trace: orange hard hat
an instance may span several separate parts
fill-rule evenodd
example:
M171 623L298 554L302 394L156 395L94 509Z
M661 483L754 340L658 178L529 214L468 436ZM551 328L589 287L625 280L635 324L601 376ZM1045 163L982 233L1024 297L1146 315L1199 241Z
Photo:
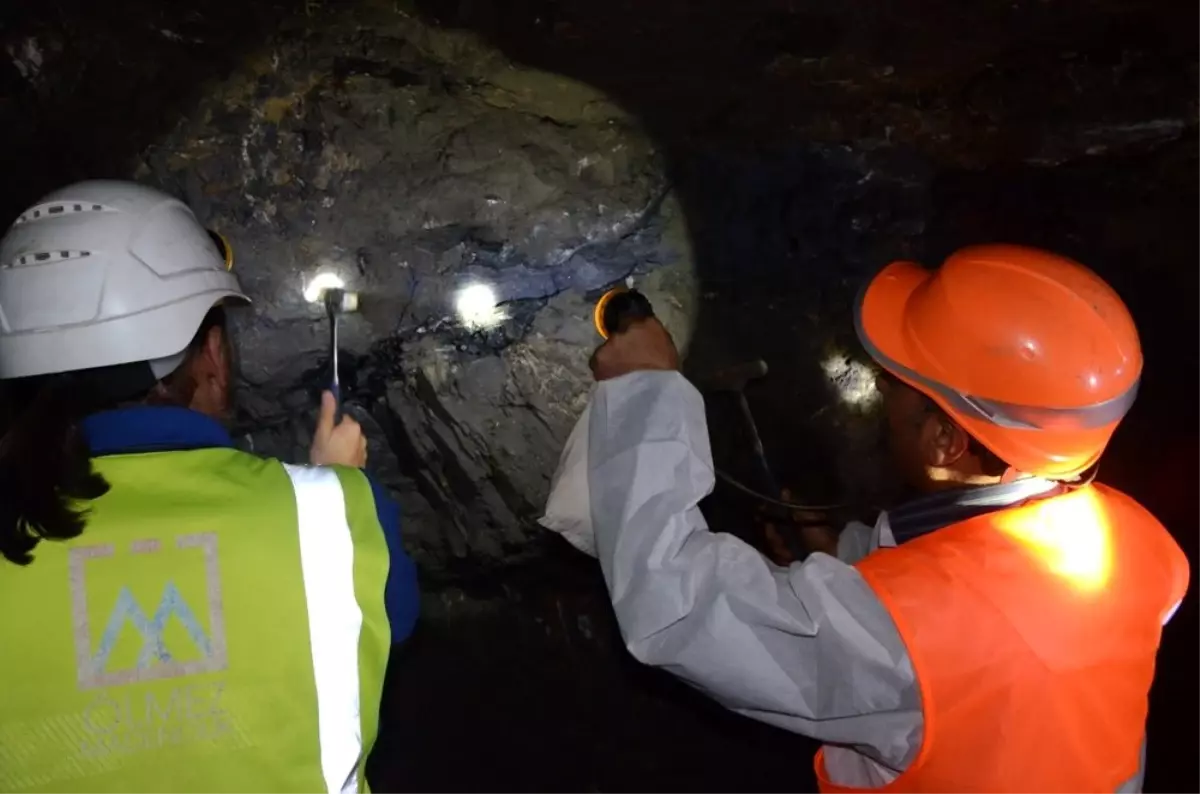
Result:
M1082 264L1046 251L1011 245L981 245L958 250L935 272L905 260L888 265L868 285L857 305L856 326L860 340L880 366L929 397L976 439L1017 471L1054 479L1072 479L1095 463L1136 397L1143 361L1136 328L1126 306L1108 284Z

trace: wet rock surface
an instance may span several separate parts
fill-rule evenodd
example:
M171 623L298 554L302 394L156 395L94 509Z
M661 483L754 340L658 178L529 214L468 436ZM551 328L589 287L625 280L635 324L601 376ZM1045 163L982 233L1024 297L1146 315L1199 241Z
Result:
M965 242L1003 240L1048 246L1091 264L1126 297L1142 331L1147 367L1140 403L1116 438L1101 477L1135 495L1175 531L1193 558L1196 478L1197 79L1195 3L843 3L536 0L369 0L171 4L123 0L115 6L64 0L47 5L15 4L0 11L0 117L6 128L4 214L10 218L38 194L76 178L131 176L176 192L235 244L238 273L256 305L236 319L243 366L237 434L246 449L294 460L304 458L317 391L329 380L326 322L301 291L317 271L335 270L363 295L361 312L344 317L341 375L348 408L370 431L372 471L402 502L406 543L420 564L427 591L423 629L394 664L373 778L384 788L795 789L811 786L805 742L724 715L623 658L596 570L535 526L559 450L589 392L590 304L603 288L633 276L686 348L689 375L761 357L771 373L747 389L772 465L800 500L848 502L860 513L898 496L879 450L876 416L846 400L846 371L862 355L854 341L849 308L864 279L884 262L905 256L932 263ZM1151 718L1149 788L1193 789L1195 735L1157 723L1175 702L1195 702L1194 596L1168 630ZM727 395L710 396L714 451L721 466L753 484L754 470L741 420ZM454 310L459 290L480 282L494 288L504 317L489 328L471 328ZM745 530L752 504L721 486L706 508L715 527Z

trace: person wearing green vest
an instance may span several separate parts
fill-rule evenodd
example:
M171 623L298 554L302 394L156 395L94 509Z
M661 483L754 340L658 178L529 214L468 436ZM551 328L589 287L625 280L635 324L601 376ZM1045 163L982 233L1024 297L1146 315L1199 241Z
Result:
M52 193L20 215L0 243L0 379L7 380L0 451L0 697L0 791L364 791L364 764L376 736L383 681L391 646L409 636L418 613L415 569L400 544L398 508L362 471L367 451L361 428L349 417L337 422L334 397L325 393L308 466L294 466L237 451L221 421L230 412L232 346L225 328L225 304L247 302L232 271L229 245L203 228L186 205L156 190L124 182L83 182Z

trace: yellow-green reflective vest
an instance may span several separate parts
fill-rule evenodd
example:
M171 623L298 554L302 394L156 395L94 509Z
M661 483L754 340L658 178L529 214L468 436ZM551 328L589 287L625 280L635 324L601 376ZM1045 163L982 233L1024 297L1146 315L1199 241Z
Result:
M101 457L94 464L112 488L91 504L85 532L70 542L41 542L29 567L0 562L0 789L11 791L355 791L365 788L364 763L376 736L380 695L391 642L383 597L390 560L369 484L362 473L352 469L292 467L225 448Z

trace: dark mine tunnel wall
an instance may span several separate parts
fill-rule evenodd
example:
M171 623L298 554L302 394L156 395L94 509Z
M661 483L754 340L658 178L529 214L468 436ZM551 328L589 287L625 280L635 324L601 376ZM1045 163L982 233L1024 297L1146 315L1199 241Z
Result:
M208 3L200 11L133 0L114 6L67 0L50 5L12 4L0 11L8 60L0 65L7 144L0 156L9 178L0 206L9 218L36 195L75 178L125 176L178 154L162 143L180 126L231 125L220 134L241 135L238 117L205 119L194 110L244 61L290 46L301 64L331 58L333 30L362 29L353 52L337 53L342 71L396 87L419 79L441 96L468 95L479 86L445 75L386 35L396 20L476 33L514 62L570 77L608 94L646 128L691 239L699 302L687 365L692 373L753 356L767 359L772 373L750 393L772 462L804 499L884 503L893 495L869 418L828 409L834 396L818 365L831 352L855 350L848 309L864 278L889 259L909 256L933 264L962 243L1001 240L1048 246L1094 266L1126 298L1142 333L1147 362L1142 395L1104 460L1100 478L1133 494L1165 522L1196 565L1197 393L1196 5L1095 0L1084 3L739 3L630 0ZM622 650L595 564L527 525L509 537L489 525L481 543L431 545L422 560L426 603L417 635L392 658L379 742L369 768L375 790L812 790L811 742L727 714L664 675L636 666ZM1197 603L1194 586L1166 632L1151 706L1147 790L1197 790ZM405 428L442 420L444 406L408 371L387 392L403 405L370 413L374 460L391 455L407 481L434 480L426 446L398 444ZM249 226L251 212L235 184L218 202L193 177L167 186ZM718 459L745 473L745 439L721 437L736 419L715 402L711 414ZM367 356L351 357L362 381L387 379L392 339L383 339ZM49 73L29 78L12 66L30 35L42 43ZM321 361L285 394L292 419L308 412ZM749 522L750 507L719 492L709 512L738 530ZM587 329L551 352L582 372L592 338ZM539 140L593 134L584 122L540 119ZM310 222L317 197L296 200L294 225ZM425 507L478 520L477 504ZM433 519L409 509L409 541ZM298 130L274 129L303 137L325 133L305 120ZM250 94L260 104L281 86L257 85ZM495 365L495 357L471 349L479 369ZM485 254L507 241L473 240ZM522 507L503 487L495 498ZM587 309L581 295L563 311ZM638 191L654 180L637 172Z

